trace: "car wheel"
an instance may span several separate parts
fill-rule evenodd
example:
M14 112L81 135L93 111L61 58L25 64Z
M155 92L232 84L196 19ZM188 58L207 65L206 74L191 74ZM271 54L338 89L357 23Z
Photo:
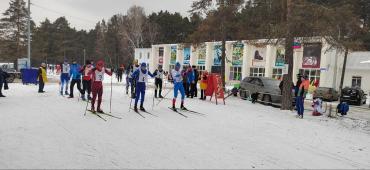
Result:
M16 75L12 74L7 78L7 83L13 83L15 78L15 76Z
M266 105L271 105L271 96L269 95L263 95L263 99L261 100L263 100L263 104Z
M362 105L362 99L360 99L357 101L357 105L360 106Z

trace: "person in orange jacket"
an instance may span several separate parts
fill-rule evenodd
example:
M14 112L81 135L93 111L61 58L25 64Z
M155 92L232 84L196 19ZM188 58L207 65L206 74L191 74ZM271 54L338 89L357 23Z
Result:
M208 72L206 71L205 70L201 77L200 87L201 91L201 95L200 100L206 100L205 90L207 89L208 85L207 78L208 80Z
M303 119L304 109L304 101L310 85L310 82L307 75L305 75L301 77L302 82L299 87L298 93L296 99L296 106L298 115L297 116L298 118Z

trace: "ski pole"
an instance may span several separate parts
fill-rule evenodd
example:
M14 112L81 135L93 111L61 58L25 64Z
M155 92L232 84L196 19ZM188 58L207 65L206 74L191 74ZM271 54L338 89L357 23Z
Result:
M163 96L164 98L160 100L159 101L157 104L157 107L164 99L173 89L171 90L170 90Z
M86 105L84 116L86 116L86 114L88 106L89 100L87 100Z
M132 102L132 98L130 96L130 102L129 109L129 113L131 110Z
M112 81L113 77L111 75L111 83L110 81L111 86L110 99L110 114L112 110ZM113 74L112 70L111 68L111 71Z

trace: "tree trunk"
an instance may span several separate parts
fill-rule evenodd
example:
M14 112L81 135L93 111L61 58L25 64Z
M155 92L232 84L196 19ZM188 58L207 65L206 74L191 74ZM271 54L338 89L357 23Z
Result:
M292 108L292 84L293 66L294 57L293 59L293 53L294 35L293 35L291 30L292 30L291 15L291 10L292 0L287 0L287 29L285 43L285 58L286 62L288 65L288 74L283 76L283 88L282 97L281 110L291 110Z
M221 67L221 75L223 86L224 88L225 86L225 73L226 57L226 41L224 37L222 40L222 54L221 58L222 56Z
M343 64L341 78L339 89L341 95L342 88L343 90L343 86L345 75L347 62L348 52L348 48L346 48L345 51L344 59Z

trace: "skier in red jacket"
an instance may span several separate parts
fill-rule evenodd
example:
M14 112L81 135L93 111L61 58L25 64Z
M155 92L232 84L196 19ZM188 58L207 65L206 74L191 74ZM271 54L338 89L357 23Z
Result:
M99 113L104 113L101 108L102 97L103 93L103 85L104 75L105 73L111 76L112 76L112 71L105 68L104 66L104 62L100 60L96 64L96 68L92 69L89 73L90 76L91 74L92 82L92 93L91 110L94 114L95 112L95 103L97 96L98 98L98 102L97 109L96 111Z

